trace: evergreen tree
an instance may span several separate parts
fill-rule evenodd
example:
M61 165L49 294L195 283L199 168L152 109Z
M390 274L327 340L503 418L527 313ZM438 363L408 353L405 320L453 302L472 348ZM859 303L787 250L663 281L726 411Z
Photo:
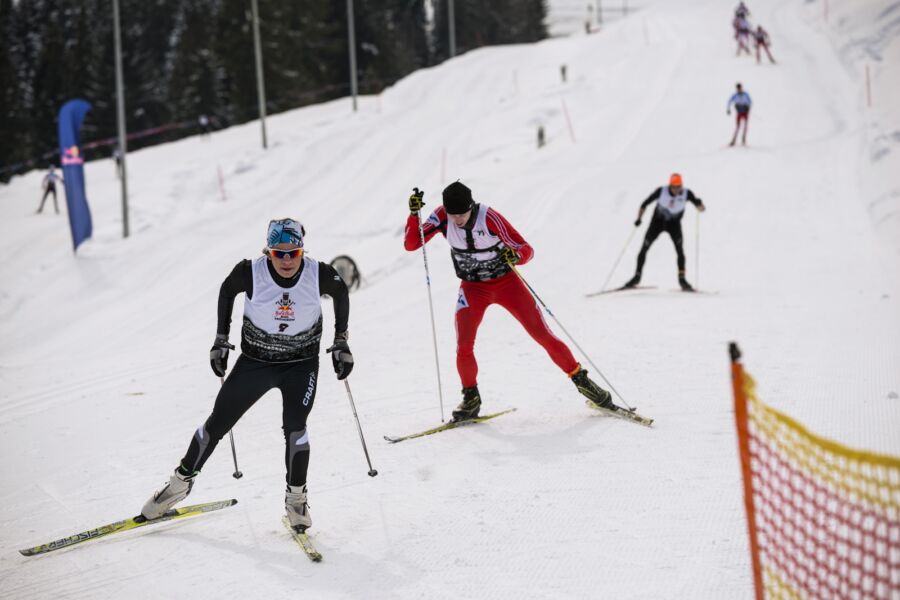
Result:
M278 111L349 94L348 81L349 65L346 26L346 2L341 0L279 0L267 4L261 16L265 26L263 37L266 82L271 109Z
M361 90L365 92L377 92L407 74L428 64L428 46L426 34L426 20L424 0L367 0L356 2L357 54Z
M216 28L217 0L194 0L181 4L175 25L175 43L171 73L168 82L168 104L175 119L179 121L194 121L201 115L220 116L224 92L223 74L216 51Z
M15 35L15 14L12 0L0 0L0 39L7 40L0 45L0 140L4 140L0 147L0 169L27 159L29 155L28 150L24 143L24 126L22 119L21 91L15 65L16 60L14 47ZM9 175L6 171L0 171L0 181L7 181Z
M206 115L222 127L258 117L254 51L249 0L120 0L120 9L127 130L131 133L173 122L195 123L199 115ZM93 104L83 126L84 141L113 139L117 132L113 19L111 0L0 0L0 165L0 178L3 165L55 154L57 143L56 118L63 103L78 96ZM272 113L349 94L349 73L346 0L259 0L268 113ZM416 69L447 57L446 0L434 0L434 28L426 20L426 0L354 0L358 76L362 93L375 93ZM457 52L489 44L537 41L545 36L546 0L456 0ZM162 135L129 141L129 149L197 132L193 126ZM87 156L107 156L112 148L105 146Z
M221 112L216 115L222 125L241 123L251 119L257 114L257 93L253 39L250 4L249 0L225 0L217 17L216 26L217 34L215 50L220 59L222 67L223 103Z
M456 47L457 54L461 54L469 50L487 45L535 42L545 38L547 34L545 22L547 11L546 0L494 0L490 2L482 2L478 0L454 0ZM434 0L433 57L436 63L445 60L449 55L448 0Z

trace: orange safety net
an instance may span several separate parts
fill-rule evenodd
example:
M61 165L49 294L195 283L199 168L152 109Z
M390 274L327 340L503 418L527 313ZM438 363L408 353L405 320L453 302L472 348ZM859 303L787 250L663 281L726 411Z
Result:
M757 598L900 599L900 459L849 448L813 434L796 421L761 402L755 394L755 383L736 360L732 366L739 445L744 476L745 497Z

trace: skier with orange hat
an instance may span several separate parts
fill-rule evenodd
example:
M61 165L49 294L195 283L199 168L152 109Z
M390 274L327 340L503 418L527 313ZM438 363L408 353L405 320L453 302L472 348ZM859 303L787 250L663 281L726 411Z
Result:
M682 175L674 173L670 176L669 185L658 188L641 204L635 226L640 226L645 209L656 200L657 204L638 256L635 275L621 289L635 288L640 283L647 252L658 236L663 232L668 233L676 248L679 283L683 291L695 291L685 277L685 260L681 222L687 202L691 202L700 212L705 211L705 206L700 198L694 196L692 191L683 187Z

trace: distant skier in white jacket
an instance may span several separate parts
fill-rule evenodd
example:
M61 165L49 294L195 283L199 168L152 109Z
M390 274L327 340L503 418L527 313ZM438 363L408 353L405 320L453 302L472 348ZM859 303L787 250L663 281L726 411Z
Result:
M58 204L57 200L56 183L58 181L64 183L62 176L57 173L53 164L51 164L46 175L43 180L43 186L44 192L38 209L35 214L41 214L48 195L52 195L54 205L55 213L59 214Z

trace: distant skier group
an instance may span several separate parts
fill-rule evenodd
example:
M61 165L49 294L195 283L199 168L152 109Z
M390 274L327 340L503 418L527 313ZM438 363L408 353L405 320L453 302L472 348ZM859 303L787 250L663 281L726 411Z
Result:
M732 25L737 46L736 56L739 56L744 53L751 55L749 44L751 37L755 45L757 65L761 62L761 51L765 52L771 63L776 64L770 50L771 41L768 32L760 25L753 29L749 21L750 11L742 0L735 10ZM741 83L736 83L736 90L729 99L725 114L730 115L733 106L736 113L735 128L734 133L729 145L734 146L737 142L739 135L743 146L747 144L747 131L752 101L749 94L744 90Z
M737 46L736 54L739 56L744 53L751 55L750 44L750 39L754 44L757 63L761 63L761 51L764 51L772 64L776 63L770 51L771 40L767 31L759 24L754 30L749 20L750 12L744 3L741 1L735 11L732 25Z

